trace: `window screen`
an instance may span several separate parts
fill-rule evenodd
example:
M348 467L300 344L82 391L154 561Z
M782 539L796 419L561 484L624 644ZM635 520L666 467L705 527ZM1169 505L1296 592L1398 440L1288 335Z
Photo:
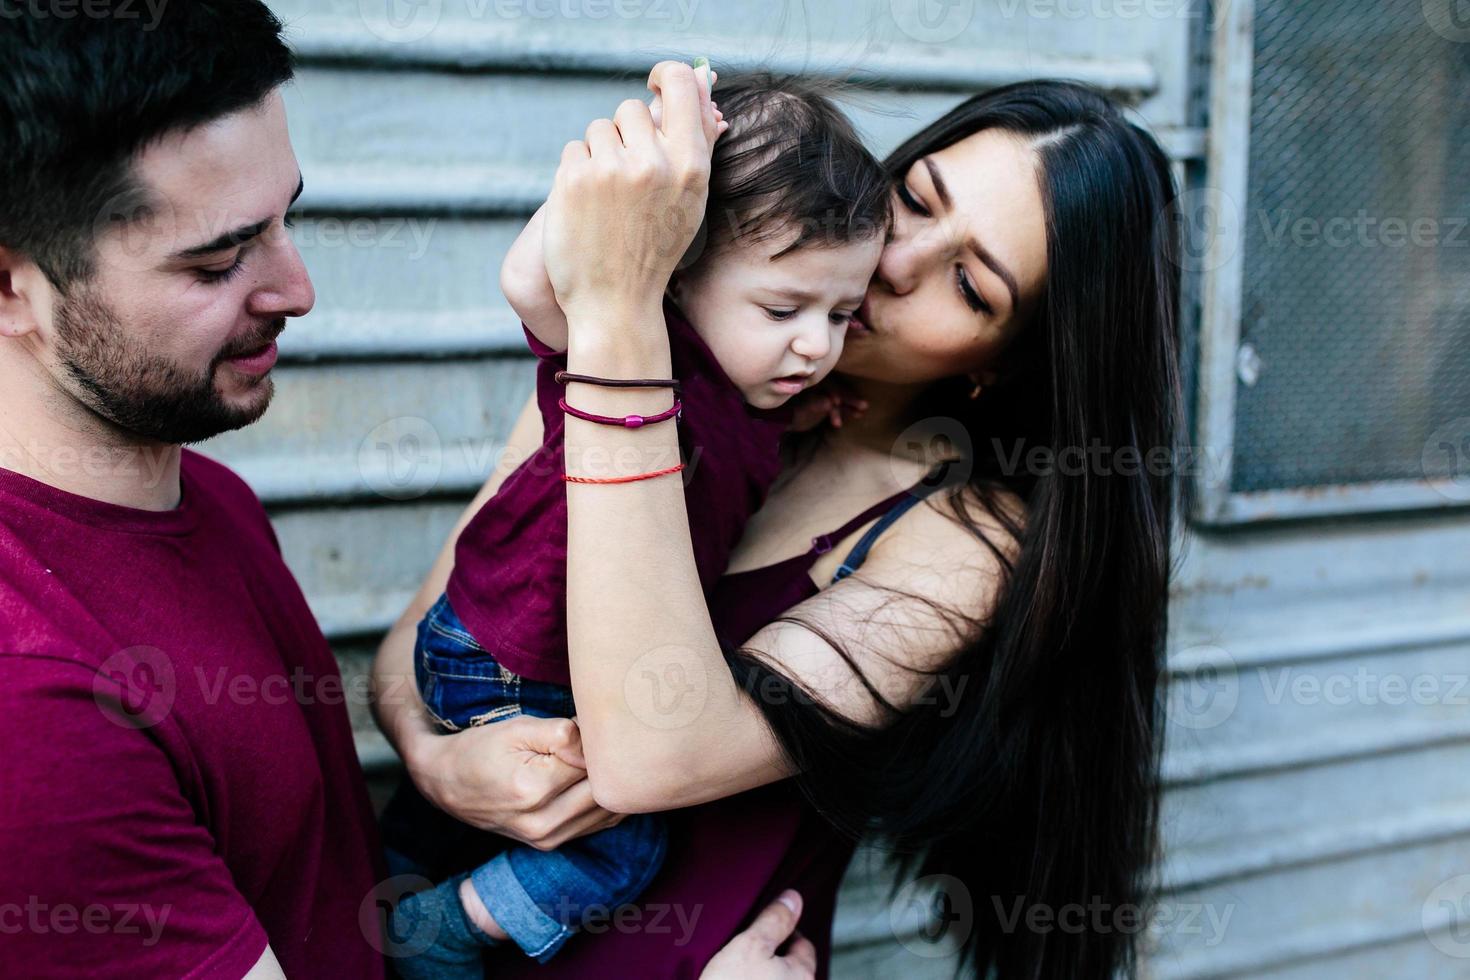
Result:
M1446 432L1470 439L1470 130L1470 3L1459 0L1382 0L1374 3L1262 0L1256 4L1248 186L1242 246L1243 280L1231 490L1246 492L1458 476L1466 467L1445 442Z

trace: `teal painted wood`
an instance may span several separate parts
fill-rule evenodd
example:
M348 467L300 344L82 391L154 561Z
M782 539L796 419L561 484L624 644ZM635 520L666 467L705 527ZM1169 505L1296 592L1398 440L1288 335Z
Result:
M463 505L488 470L532 379L517 325L496 288L500 257L545 191L562 142L639 90L638 72L660 53L738 55L840 76L858 68L874 92L855 117L880 152L978 88L1022 76L1078 75L1127 94L1181 162L1201 159L1206 145L1188 112L1189 33L1200 29L1200 2L980 0L922 7L906 0L627 3L640 17L617 17L609 0L442 0L278 0L304 58L288 104L307 187L296 235L318 288L318 309L285 333L276 402L262 423L205 447L241 470L270 505L289 561L351 674L360 676L377 636L402 609ZM1456 876L1470 872L1470 711L1454 687L1470 663L1470 522L1442 514L1239 532L1189 531L1172 604L1163 900L1148 971L1158 977L1362 978L1466 976ZM838 978L948 976L951 964L915 938L913 919L887 902L883 875L866 856L848 875L838 922ZM354 703L363 757L376 773L393 766L393 756ZM404 17L391 23L371 14L392 3Z

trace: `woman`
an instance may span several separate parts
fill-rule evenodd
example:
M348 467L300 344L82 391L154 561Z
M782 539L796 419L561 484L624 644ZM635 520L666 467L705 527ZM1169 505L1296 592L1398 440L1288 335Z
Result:
M1025 83L970 99L892 153L897 223L837 371L866 411L807 439L747 532L709 607L696 586L680 483L663 477L612 486L569 485L569 636L578 725L545 721L518 787L504 767L518 745L480 730L428 741L408 691L378 712L427 796L469 823L549 844L606 824L614 813L681 808L683 845L639 905L699 908L707 916L682 948L647 931L579 937L556 968L571 976L612 962L653 976L687 973L781 887L796 886L807 900L801 926L826 958L835 891L852 845L830 828L880 834L974 914L956 936L982 973L994 966L1002 977L1105 977L1134 966L1133 929L1033 930L1018 926L1032 907L1141 903L1154 840L1172 482L1157 456L1174 448L1177 392L1173 192L1166 156L1103 97L1072 84ZM657 299L700 218L712 125L688 67L660 64L649 82L665 103L662 131L631 101L567 148L548 210L547 264L572 327L570 371L607 377L656 377L669 369ZM593 428L568 421L565 452L590 476L634 475L669 449L672 431ZM662 410L656 392L569 386L583 411L618 415ZM381 684L408 674L408 638L402 627L386 640L377 665ZM443 557L420 599L443 586ZM682 221L630 222L635 214L677 215Z

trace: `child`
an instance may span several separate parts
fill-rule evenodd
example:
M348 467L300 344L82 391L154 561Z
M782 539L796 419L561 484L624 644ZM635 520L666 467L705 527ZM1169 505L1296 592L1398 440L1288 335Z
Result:
M687 508L700 582L707 592L722 575L746 521L760 505L779 468L779 441L792 416L786 402L830 372L877 264L889 225L889 181L840 111L810 81L759 74L722 84L719 104L728 128L715 144L705 226L669 287L665 309L680 415L661 422L679 426ZM562 475L579 469L563 461L563 397L575 412L575 393L555 378L566 365L566 321L556 303L541 255L542 212L537 213L507 255L500 280L538 359L537 399L544 423L543 447L505 480L497 495L471 519L459 538L449 587L419 627L415 674L426 706L444 732L497 721L519 714L569 717L575 714L566 649L566 497ZM414 935L428 917L436 917L438 940L424 955L398 963L405 976L479 975L480 948L504 934L539 962L551 958L588 913L603 913L638 896L660 866L667 841L662 817L634 814L614 827L572 841L551 853L515 846L469 874L403 900L395 913L394 933Z

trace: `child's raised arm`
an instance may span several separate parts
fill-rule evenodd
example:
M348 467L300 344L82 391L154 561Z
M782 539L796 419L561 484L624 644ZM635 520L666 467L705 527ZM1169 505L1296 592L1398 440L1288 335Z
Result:
M567 321L557 302L546 268L542 248L545 204L536 212L510 248L502 265L500 276L500 285L503 293L515 312L534 336L553 350L566 350L568 343Z

